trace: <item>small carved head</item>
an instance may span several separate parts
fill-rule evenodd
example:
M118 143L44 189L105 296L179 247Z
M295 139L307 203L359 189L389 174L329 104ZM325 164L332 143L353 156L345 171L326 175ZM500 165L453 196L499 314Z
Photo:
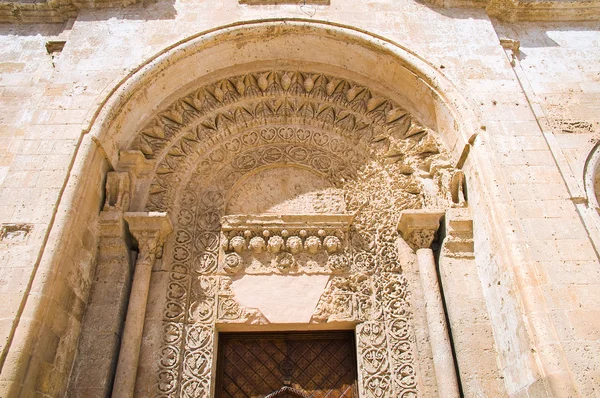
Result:
M250 250L256 254L258 254L262 252L266 249L266 245L264 240L262 237L256 236L250 240L249 246Z
M299 253L302 251L303 247L302 241L299 237L295 236L294 236L287 238L287 249L288 249L290 253L295 254Z
M237 254L241 254L245 248L246 246L246 241L243 237L239 236L234 236L230 241L230 246Z
M284 241L282 237L278 236L274 236L270 238L269 237L267 249L270 252L275 254L280 252L284 246Z
M332 254L338 252L341 248L341 243L340 239L335 236L329 236L325 237L324 242L324 246L326 250L329 254Z
M315 254L320 250L321 246L321 242L319 238L315 236L311 236L307 238L306 239L304 245L305 249L311 254Z

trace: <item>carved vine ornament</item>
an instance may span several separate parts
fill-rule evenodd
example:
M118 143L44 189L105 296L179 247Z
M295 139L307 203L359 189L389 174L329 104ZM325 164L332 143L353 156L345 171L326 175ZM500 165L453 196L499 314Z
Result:
M396 224L401 210L427 207L446 208L460 203L460 185L453 184L461 172L452 168L434 133L417 122L404 108L361 84L325 74L289 70L254 73L226 78L192 92L161 111L139 134L131 145L157 164L147 203L147 211L168 211L176 215L175 229L167 245L169 279L163 316L163 330L156 390L156 397L208 397L210 390L215 323L268 323L260 311L240 306L230 286L234 274L329 274L331 278L313 314L312 323L347 321L356 322L361 397L408 397L417 395L411 316L407 286L396 247ZM348 214L328 215L303 220L301 215L267 222L264 215L247 215L246 219L226 214L228 192L254 170L272 166L301 167L327 179L343 196Z

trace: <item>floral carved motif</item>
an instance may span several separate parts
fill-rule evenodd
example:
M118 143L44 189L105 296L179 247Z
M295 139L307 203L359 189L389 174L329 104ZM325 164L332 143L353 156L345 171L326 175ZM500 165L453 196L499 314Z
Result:
M163 312L163 332L155 396L162 397L204 397L210 395L215 323L242 323L259 324L268 322L258 310L242 307L231 290L232 276L241 273L304 274L331 274L331 279L314 312L311 322L356 321L361 390L366 397L409 397L416 394L411 317L407 299L407 287L398 255L396 226L401 210L452 206L462 201L460 174L451 167L433 132L421 125L401 106L360 84L326 74L295 71L267 71L228 78L197 89L160 112L139 134L131 145L157 164L145 209L149 211L170 211L174 217L175 230L167 247L169 278ZM258 169L279 166L291 166L310 170L328 181L341 196L352 221L342 228L319 225L315 220L305 221L302 226L293 224L241 226L227 225L226 210L228 193Z
M404 108L361 84L325 74L299 71L265 71L225 79L196 90L161 112L144 127L132 144L132 148L142 151L147 157L158 161L157 172L158 178L154 181L148 206L148 210L169 209L173 202L172 182L191 165L197 164L199 154L204 154L217 142L225 142L230 137L266 126L300 126L335 132L340 137L331 142L334 146L342 142L350 143L350 148L365 149L378 152L378 156L390 163L400 163L404 173L411 173L418 169L423 158L438 154L439 146L430 131L413 118ZM226 151L236 151L256 144L257 137L255 132L227 142ZM296 134L296 140L318 147L328 145L327 134ZM261 130L262 137L268 140L283 135L286 142L291 140L289 128L284 128L277 132L275 128ZM213 152L211 161L221 162L221 152ZM335 154L338 149L331 148Z

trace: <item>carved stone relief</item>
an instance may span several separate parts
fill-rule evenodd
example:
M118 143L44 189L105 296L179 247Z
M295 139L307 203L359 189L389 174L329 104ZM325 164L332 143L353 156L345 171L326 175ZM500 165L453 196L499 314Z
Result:
M255 215L250 217L226 216L222 219L221 247L223 251L221 265L219 271L229 274L245 273L250 274L290 274L341 273L349 271L351 255L348 231L352 219L352 215L287 215L281 216Z
M458 205L460 196L451 177L457 172L449 165L434 133L420 124L399 105L357 83L321 73L293 71L267 71L228 78L198 89L161 112L140 133L131 146L157 163L146 210L172 211L176 228L168 247L169 281L163 315L163 336L157 380L157 397L209 397L215 323L262 324L268 322L259 310L240 306L231 288L232 277L247 274L297 275L302 274L326 274L331 278L310 320L316 323L356 321L361 397L408 397L417 395L410 310L407 299L407 286L396 247L396 226L401 210ZM345 214L285 215L274 221L265 215L226 215L227 203L231 190L261 169L270 167L294 167L308 170L330 182L331 191L343 198Z

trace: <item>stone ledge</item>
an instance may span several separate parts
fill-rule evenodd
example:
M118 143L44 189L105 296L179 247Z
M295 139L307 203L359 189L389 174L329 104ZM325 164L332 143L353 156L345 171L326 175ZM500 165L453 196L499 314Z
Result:
M0 23L65 23L68 19L76 17L80 9L93 8L115 8L124 7L141 2L141 0L93 0L89 1L67 0L60 0L54 1L0 1Z
M485 8L489 16L497 18L501 20L513 22L522 21L587 21L600 20L600 0L427 0L425 1L435 7L446 8Z

